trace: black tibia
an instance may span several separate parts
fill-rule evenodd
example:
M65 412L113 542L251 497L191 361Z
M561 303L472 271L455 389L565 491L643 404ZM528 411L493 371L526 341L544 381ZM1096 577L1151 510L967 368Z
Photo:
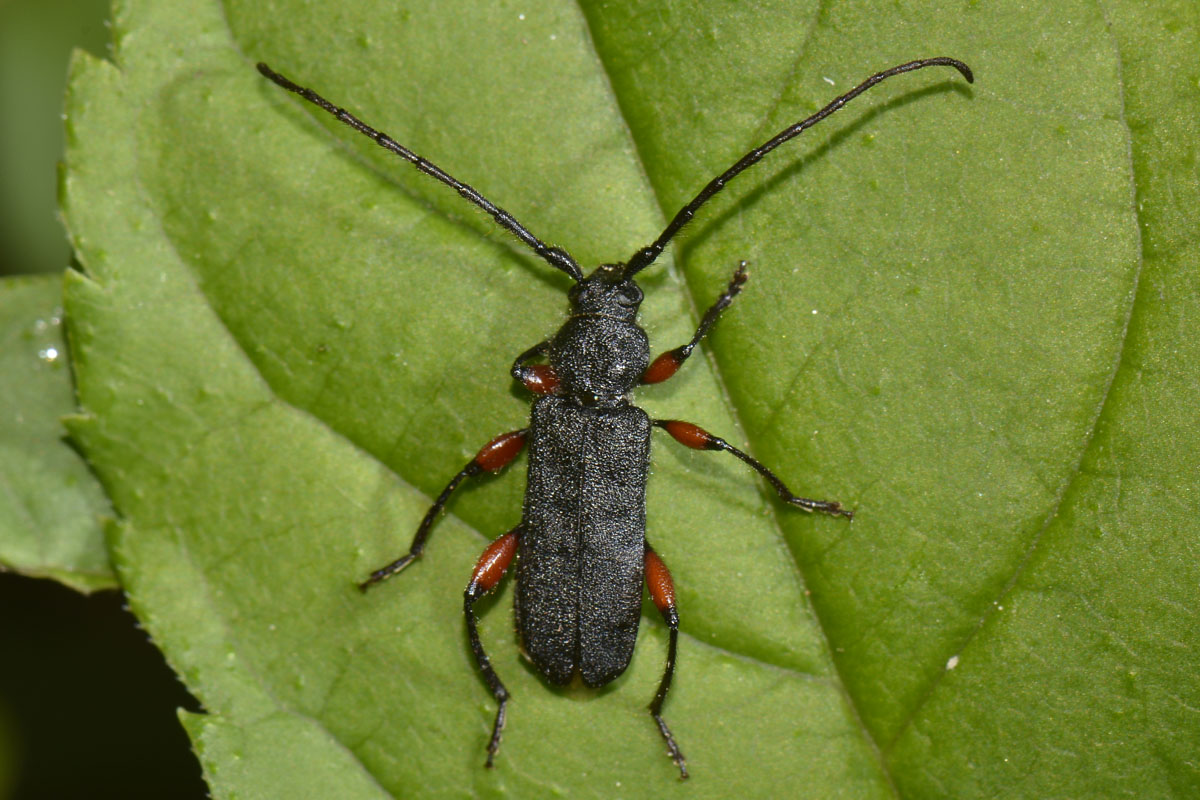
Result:
M726 289L707 311L701 321L693 337L687 344L664 353L657 357L643 374L642 383L647 384L659 383L671 377L682 365L715 323L720 315L740 292L748 277L747 262L741 261Z
M679 769L681 779L686 779L688 775L685 759L661 713L662 708L670 688L675 668L677 648L679 618L676 610L673 581L663 561L647 542L645 546L644 564L646 584L652 600L660 611L669 628L668 654L663 676L655 696L649 706L649 710L667 746L668 753Z
M521 529L518 527L491 543L480 557L464 595L464 611L470 644L478 666L498 704L497 711L487 751L486 767L491 768L499 748L506 715L506 708L510 695L495 671L482 645L477 628L477 621L473 606L476 601L494 588L506 572L515 553Z
M550 340L545 340L530 348L519 355L514 361L510 373L513 378L523 383L530 377L531 369L526 363L538 358L545 356L550 345Z
M386 580L399 573L421 555L434 522L447 503L451 495L465 479L476 476L484 471L495 471L501 469L513 460L523 447L528 429L521 429L497 437L488 442L466 466L455 475L441 492L425 515L417 530L408 553L371 573L369 577L358 586L360 590L365 591L372 586Z
M690 342L677 350L681 355L681 360L687 358L717 320L721 312L728 308L734 299L740 292L748 277L747 268L747 262L743 260L739 264L725 290L706 312Z
M843 508L837 501L821 501L797 496L768 468L746 453L691 423L675 420L655 420L653 424L669 432L677 441L695 449L718 450L730 453L754 469L770 483L785 502L807 511L817 511L847 518L853 518L853 511Z
M365 591L372 586L388 579L399 573L421 555L434 522L439 514L444 508L450 496L466 478L475 476L482 472L482 467L472 461L456 474L439 495L422 520L413 539L409 552L392 562L372 572L366 580L359 584L359 589Z

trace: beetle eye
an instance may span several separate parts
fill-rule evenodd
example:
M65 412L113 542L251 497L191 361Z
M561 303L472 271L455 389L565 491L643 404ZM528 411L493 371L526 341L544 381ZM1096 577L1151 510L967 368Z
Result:
M635 305L641 302L643 298L643 293L637 285L630 282L620 287L619 291L620 301L623 305Z

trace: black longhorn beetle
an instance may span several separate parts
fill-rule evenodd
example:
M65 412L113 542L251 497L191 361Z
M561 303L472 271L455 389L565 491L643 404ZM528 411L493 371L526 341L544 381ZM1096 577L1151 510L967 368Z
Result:
M688 777L685 759L661 713L674 673L679 622L670 572L645 538L645 494L652 426L660 427L688 448L727 451L761 474L786 502L805 511L852 517L839 503L795 496L773 472L749 455L690 422L651 419L627 397L635 385L661 383L677 371L748 279L743 261L723 293L705 313L691 341L650 361L648 338L636 320L643 294L633 277L654 262L678 231L728 182L772 150L839 110L850 100L891 76L931 66L952 66L971 84L974 76L966 63L940 56L906 63L876 74L809 117L790 126L737 161L680 210L653 243L637 251L628 262L599 265L588 277L566 250L543 243L514 218L472 188L325 99L259 63L258 70L275 83L309 101L444 184L481 209L553 267L566 273L576 284L569 289L570 316L555 335L517 356L510 374L536 395L529 427L495 437L451 480L422 519L407 554L372 573L359 587L364 590L399 573L421 555L434 521L454 490L467 478L504 468L529 444L529 467L521 524L489 544L479 559L464 594L464 610L471 649L498 706L487 751L486 767L492 767L501 739L509 693L494 670L480 642L473 605L496 586L518 553L514 615L523 651L549 681L563 686L578 676L588 687L599 687L618 677L629 665L639 626L643 581L670 630L665 670L649 710L683 779Z

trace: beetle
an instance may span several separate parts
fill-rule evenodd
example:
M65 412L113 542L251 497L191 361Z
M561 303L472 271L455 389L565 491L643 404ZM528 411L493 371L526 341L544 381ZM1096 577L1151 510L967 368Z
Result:
M510 694L494 669L478 635L474 604L496 586L516 557L515 617L523 651L548 681L564 686L577 678L590 687L600 687L622 674L629 664L639 628L643 582L670 630L666 666L649 710L682 779L688 777L686 760L661 712L675 671L679 622L671 574L645 536L645 495L651 432L657 426L689 448L728 452L762 475L785 502L802 510L852 518L853 512L837 503L796 496L772 471L751 456L694 424L677 420L653 420L628 397L637 385L659 383L673 376L741 290L747 278L746 263L741 261L725 290L705 313L690 341L651 360L648 338L636 319L643 294L634 277L652 264L695 213L731 180L773 150L842 108L846 103L889 77L932 66L952 66L971 84L974 76L967 64L945 56L911 61L875 74L812 115L780 131L708 183L670 222L654 242L636 251L628 261L600 265L588 276L566 250L545 244L508 213L469 186L317 94L259 63L260 74L318 107L445 185L485 212L542 259L571 278L569 317L555 335L523 352L513 362L510 375L535 395L529 426L494 438L448 483L422 519L407 553L370 574L358 587L364 591L400 573L423 553L433 524L455 490L468 478L505 468L528 445L528 480L520 525L488 544L477 563L463 597L470 649L498 705L485 760L490 769L499 748Z

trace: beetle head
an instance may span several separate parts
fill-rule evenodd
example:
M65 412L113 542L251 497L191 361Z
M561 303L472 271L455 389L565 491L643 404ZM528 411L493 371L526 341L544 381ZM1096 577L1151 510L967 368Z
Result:
M649 363L649 349L646 335L635 319L644 294L633 279L624 277L624 265L608 264L599 267L590 275L573 286L569 294L571 309L570 317L551 341L549 360L561 383L562 391L585 405L618 404L641 377Z
M633 279L624 277L624 267L620 264L606 264L600 266L590 275L573 286L568 295L574 315L595 315L627 321L634 321L643 298L643 292Z

